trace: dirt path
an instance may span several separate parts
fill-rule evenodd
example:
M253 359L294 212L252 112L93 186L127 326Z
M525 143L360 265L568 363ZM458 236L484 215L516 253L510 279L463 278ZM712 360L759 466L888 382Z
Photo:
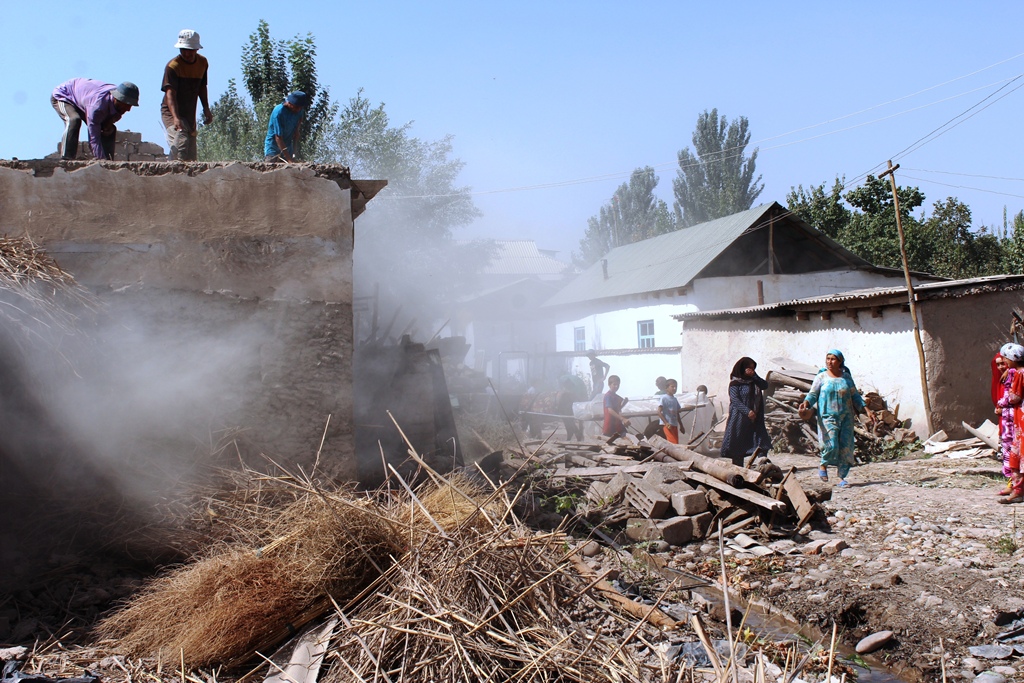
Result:
M967 647L994 643L994 634L1003 630L993 623L999 613L1024 609L1024 505L998 505L996 492L1003 481L996 461L941 458L872 463L852 470L849 489L831 488L831 499L821 503L827 516L816 517L800 537L773 544L785 560L768 573L749 576L751 592L806 623L816 624L830 632L833 620L838 623L849 646L873 632L888 630L895 632L895 645L879 654L897 669L908 666L925 673L922 680L939 680L940 638L947 654L946 667L948 680L973 680L976 671L997 669L1009 681L1024 681L1024 656L1001 661L970 658ZM799 482L807 489L820 490L828 485L818 481L815 458L783 453L772 457L784 470L795 465ZM672 562L682 568L696 569L705 555L717 555L718 547L684 548ZM820 541L844 541L809 554Z

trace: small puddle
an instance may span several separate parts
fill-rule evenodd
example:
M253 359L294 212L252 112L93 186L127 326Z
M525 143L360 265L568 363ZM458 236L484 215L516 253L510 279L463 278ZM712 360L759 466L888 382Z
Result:
M771 640L782 642L788 641L799 642L806 650L806 641L821 642L826 649L831 641L831 632L826 637L816 627L800 624L778 610L760 601L747 602L730 591L730 607L742 613L746 612L746 626L759 635ZM858 683L912 683L917 679L910 677L902 677L891 671L878 659L870 655L859 655L870 667L870 669L861 668L847 658L855 654L855 649L837 642L836 655L856 670ZM723 604L724 600L721 590L717 585L711 584L698 588L691 589L712 603Z

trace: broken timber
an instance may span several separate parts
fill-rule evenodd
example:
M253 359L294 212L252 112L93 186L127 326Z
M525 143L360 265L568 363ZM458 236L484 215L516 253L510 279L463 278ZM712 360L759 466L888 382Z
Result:
M711 476L734 487L742 486L744 482L755 485L760 484L764 476L761 472L736 466L729 462L724 462L720 459L702 455L680 445L672 443L658 436L652 436L647 441L658 451L663 451L677 461L690 463L693 469Z
M687 480L694 481L726 494L739 498L772 512L784 513L787 508L785 503L760 493L745 489L736 488L727 484L712 476L698 472L688 472L684 475Z

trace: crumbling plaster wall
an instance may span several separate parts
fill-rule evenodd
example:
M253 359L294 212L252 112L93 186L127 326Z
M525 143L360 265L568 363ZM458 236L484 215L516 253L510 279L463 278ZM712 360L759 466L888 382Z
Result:
M156 331L167 346L217 342L219 329L243 328L256 339L236 359L232 372L210 376L210 403L202 412L205 423L195 428L242 426L248 439L284 462L308 465L315 458L328 414L333 415L320 463L339 477L356 472L352 457L352 195L346 187L347 169L233 164L60 163L2 162L0 166L0 232L30 236L107 305L104 314L116 324Z

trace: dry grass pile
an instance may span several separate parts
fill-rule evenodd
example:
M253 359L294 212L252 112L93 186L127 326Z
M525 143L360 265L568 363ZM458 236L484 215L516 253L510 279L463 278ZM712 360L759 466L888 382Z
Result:
M445 533L429 534L379 581L377 589L344 618L345 628L337 634L328 655L331 666L325 682L378 681L633 681L641 679L639 668L614 640L590 634L570 616L577 602L589 597L589 584L567 563L565 538L559 534L536 535L513 524L497 523L490 530L466 525Z
M328 494L312 490L278 512L255 506L251 519L234 521L253 542L218 546L201 559L154 580L122 609L100 623L99 634L115 640L118 651L135 656L155 656L175 661L182 657L187 665L196 667L243 661L284 639L290 631L329 608L328 596L343 602L358 594L388 567L401 550L394 525L376 506L345 491Z

